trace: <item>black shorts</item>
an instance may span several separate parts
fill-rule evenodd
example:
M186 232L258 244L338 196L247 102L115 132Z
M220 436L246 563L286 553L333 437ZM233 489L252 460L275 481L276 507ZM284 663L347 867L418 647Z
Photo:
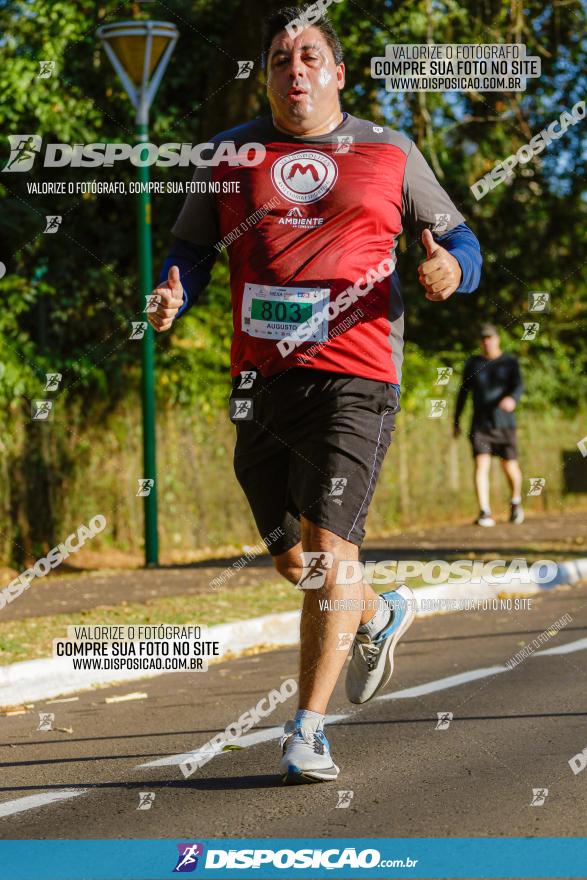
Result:
M472 429L470 436L474 456L482 454L489 454L493 456L497 456L504 460L512 460L518 458L516 428L491 428L487 429Z
M396 390L391 383L300 367L266 378L257 373L251 388L242 388L240 377L234 378L231 399L231 417L237 430L234 464L235 472L248 500L260 534L272 555L284 553L300 541L300 515L360 547L365 534L364 524L382 463L390 443L399 402Z

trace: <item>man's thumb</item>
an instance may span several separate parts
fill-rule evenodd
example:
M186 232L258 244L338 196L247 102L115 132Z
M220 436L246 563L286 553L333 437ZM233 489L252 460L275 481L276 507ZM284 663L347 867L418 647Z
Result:
M426 251L427 258L431 258L438 249L439 245L435 242L430 229L426 228L422 234L422 243Z
M175 265L170 267L168 274L168 283L171 289L181 286L179 268Z

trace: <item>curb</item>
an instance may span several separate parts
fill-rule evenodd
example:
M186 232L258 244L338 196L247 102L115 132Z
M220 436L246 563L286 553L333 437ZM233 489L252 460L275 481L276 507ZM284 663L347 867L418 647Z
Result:
M149 671L141 670L122 672L116 670L96 671L76 671L71 669L71 660L65 657L55 658L51 657L11 664L0 668L0 709L29 702L73 693L106 684L127 682L155 677L172 671L157 670ZM298 636L300 612L295 611L281 614L274 614L247 620L212 626L204 630L205 638L220 642L220 654L213 662L230 659L250 649L266 645L279 646L296 644Z
M160 670L148 671L141 670L124 672L122 679L120 671L73 671L69 658L46 658L15 663L0 668L0 709L90 689L100 685L145 679L172 673ZM562 584L574 584L587 579L587 558L560 563L557 567L557 573L551 581L541 584L516 581L512 583L444 583L416 589L416 596L418 601L417 616L422 617L471 610L457 605L502 598L509 593L518 596L534 595L545 589L552 589ZM248 650L298 644L300 611L293 611L213 626L206 629L206 638L220 642L220 654L213 662L231 659Z

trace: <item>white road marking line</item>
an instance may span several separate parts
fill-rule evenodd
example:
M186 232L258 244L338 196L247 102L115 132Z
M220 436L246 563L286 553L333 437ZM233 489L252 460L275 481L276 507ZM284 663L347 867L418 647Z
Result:
M234 740L228 740L227 743L243 748L263 742L279 739L283 733L283 726L281 726L258 730L250 734L246 734ZM175 766L194 758L194 757L204 746L200 746L191 752L166 757L143 764L137 765L142 768L161 766ZM326 716L325 723L332 724L350 717L350 714ZM227 753L220 750L214 757Z
M497 665L489 667L480 668L438 679L413 687L404 689L375 697L375 701L386 701L396 699L405 699L418 697L512 670L504 665ZM282 726L258 731L243 736L233 742L243 748L260 743L278 739L282 734ZM140 768L148 768L156 766L176 766L193 757L203 746L199 746L191 752L167 757L139 765ZM580 650L587 649L587 637L568 644L545 650L539 651L531 655L535 657L547 654L562 654ZM327 716L325 720L325 724L333 724L352 717L352 713L339 715ZM225 753L220 751L215 757Z
M499 665L485 668L481 668L435 680L421 685L389 693L375 698L377 700L383 701L397 699L415 698L424 695L456 686L493 675L505 672L510 671L507 667Z
M244 735L237 739L228 742L243 748L248 746L278 738L282 735L283 730L282 726L259 730L253 733ZM169 756L139 765L137 766L143 768L149 767L170 766L179 765L189 760L193 760L195 755L204 747L200 746L191 752L184 753L177 755ZM220 750L219 755L224 753Z
M75 797L86 793L87 789L76 790L68 789L64 789L46 793L31 795L2 803L0 803L0 817L4 817L12 815L32 809L45 806L58 801Z
M587 649L587 637L576 641L540 651L532 655L533 656L555 655L560 654L564 654L586 649Z

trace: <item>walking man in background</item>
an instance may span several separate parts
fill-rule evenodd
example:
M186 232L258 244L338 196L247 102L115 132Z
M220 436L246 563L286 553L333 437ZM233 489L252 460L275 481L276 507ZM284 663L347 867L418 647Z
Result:
M456 438L460 433L459 422L468 393L472 391L473 403L473 414L470 435L475 463L475 485L480 511L475 524L489 528L496 524L491 513L489 479L492 456L498 456L511 489L510 523L521 524L524 520L524 512L521 503L522 473L518 462L515 410L523 392L523 385L518 360L515 355L502 352L498 332L493 324L484 324L481 328L481 354L470 357L465 364L462 383L458 394L454 420L454 434Z

